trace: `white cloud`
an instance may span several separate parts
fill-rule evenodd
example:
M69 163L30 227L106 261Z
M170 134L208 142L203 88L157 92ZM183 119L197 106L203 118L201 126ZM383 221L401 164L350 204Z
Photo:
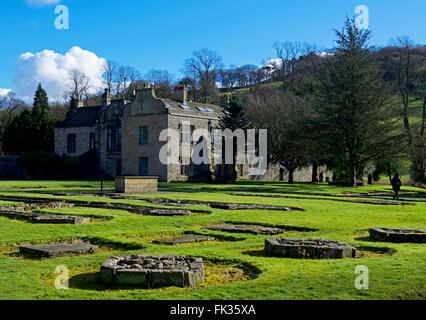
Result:
M6 89L0 88L0 97L5 96L10 92L11 92L11 89Z
M63 1L64 0L26 0L26 3L30 5L43 6L48 5L52 5L57 4Z
M61 100L65 94L69 92L71 87L71 80L69 75L72 70L76 69L86 74L92 82L93 87L90 93L95 93L103 87L103 83L101 78L106 61L104 58L99 57L94 53L90 51L84 50L77 46L72 48L64 55L50 50L44 50L34 54L30 52L25 53L20 56L16 63L14 82L16 95L26 101L30 101L39 82L46 91L50 100Z

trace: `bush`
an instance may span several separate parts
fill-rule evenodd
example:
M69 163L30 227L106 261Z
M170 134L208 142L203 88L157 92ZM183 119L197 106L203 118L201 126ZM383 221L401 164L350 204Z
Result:
M64 179L77 178L81 177L81 170L78 164L72 160L63 158L51 152L39 151L31 151L23 154L19 159L19 165L26 170L26 174L29 178L42 180L47 179Z

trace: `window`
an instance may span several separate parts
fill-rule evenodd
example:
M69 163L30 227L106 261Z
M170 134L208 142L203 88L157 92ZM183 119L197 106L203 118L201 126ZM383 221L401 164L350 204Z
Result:
M139 160L139 175L142 176L147 176L148 174L148 157L140 157Z
M181 176L189 176L189 170L190 158L186 158L180 157L180 161L181 165L180 167L181 171Z
M76 151L76 134L68 134L67 139L67 153L70 154L77 152Z
M91 150L95 149L95 133L90 133L90 142L89 146L90 150Z
M119 128L109 127L107 130L107 150L110 151L120 151L121 149L121 129Z
M191 110L191 108L187 105L183 104L179 104L180 107L185 110Z
M147 144L148 142L148 128L147 126L143 126L139 128L139 138L140 144Z
M188 176L189 174L189 165L181 165L181 176Z

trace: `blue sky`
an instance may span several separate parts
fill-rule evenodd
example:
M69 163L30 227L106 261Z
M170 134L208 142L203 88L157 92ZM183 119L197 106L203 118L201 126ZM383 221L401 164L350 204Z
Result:
M342 27L346 15L353 16L356 5L366 5L369 9L370 28L373 33L372 43L380 45L388 44L391 38L401 35L408 35L420 44L426 44L426 0L393 1L389 0L354 1L350 0L309 0L299 1L277 0L157 0L153 1L137 0L63 0L0 0L0 24L2 47L0 54L0 88L15 88L14 78L19 78L20 74L16 70L16 62L20 55L27 52L37 53L47 49L63 55L75 46L92 52L98 56L136 67L144 75L150 68L167 69L178 77L182 77L179 71L184 61L194 50L206 47L218 52L226 65L260 64L273 56L272 44L275 40L310 42L325 48L332 47L334 38L333 29ZM56 4L46 5L28 4L32 1L59 2L69 7L70 21L70 30L57 30L54 26ZM26 77L30 77L28 70Z

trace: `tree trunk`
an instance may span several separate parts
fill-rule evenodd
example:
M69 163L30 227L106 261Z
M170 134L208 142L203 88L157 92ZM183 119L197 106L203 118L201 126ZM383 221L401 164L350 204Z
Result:
M356 166L354 161L351 161L350 167L349 178L349 186L351 187L355 187L357 186L356 179L357 174L356 170Z
M312 182L314 183L318 182L318 164L317 162L313 162L312 167Z
M289 184L293 184L294 182L294 169L289 169L288 172L289 170L289 175L288 182Z
M424 145L423 147L421 141L419 141L419 144L414 147L413 149L412 160L411 158L412 163L410 173L410 180L413 182L423 182L425 178L424 154ZM419 136L419 140L421 139Z

